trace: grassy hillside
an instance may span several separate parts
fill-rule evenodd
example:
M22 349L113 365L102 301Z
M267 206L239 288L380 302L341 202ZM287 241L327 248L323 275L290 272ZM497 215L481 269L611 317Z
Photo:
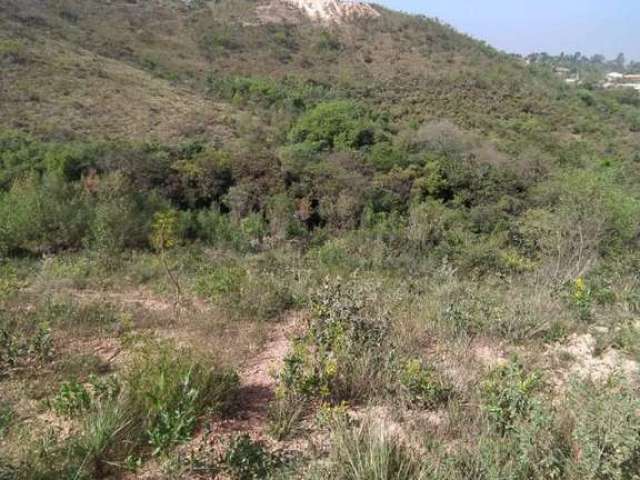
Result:
M530 65L465 36L436 21L377 8L381 16L323 25L278 2L247 0L192 1L148 0L0 0L0 479L170 478L430 479L634 479L640 469L640 356L640 94L568 87L543 64Z

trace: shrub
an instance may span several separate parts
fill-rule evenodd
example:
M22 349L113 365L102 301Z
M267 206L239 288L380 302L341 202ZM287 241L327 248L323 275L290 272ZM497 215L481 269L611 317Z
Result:
M222 198L233 184L233 175L230 155L222 150L207 149L187 159L180 160L172 165L174 172L175 179L169 196L181 205L196 208L210 207L213 202L219 203Z
M16 182L8 193L0 194L0 252L13 253L23 251L38 253L80 246L92 215L85 199L81 197L78 186L66 183L58 178L48 176L41 179L31 176Z
M58 414L70 417L84 412L89 409L91 402L91 396L84 386L76 381L64 382L60 387L59 391L56 395L50 402L51 408Z
M100 182L94 216L90 228L87 241L88 245L107 258L119 253L128 248L141 248L149 245L153 216L157 211L167 210L166 202L153 194L144 196L138 194L126 178L118 173L107 177Z
M199 210L195 215L194 233L196 237L211 246L232 248L240 252L251 251L251 239L246 236L239 222L234 221L230 216L221 212L216 206L208 210Z
M636 238L640 224L640 203L637 198L621 188L614 171L607 171L603 173L581 170L570 170L559 175L554 179L540 186L537 191L540 200L554 209L554 213L542 210L531 211L524 216L529 231L534 234L530 241L535 243L543 254L556 259L560 256L561 265L568 270L566 275L575 278L594 262L598 255L612 253L627 245Z
M334 149L355 149L375 143L375 128L373 122L367 118L367 114L363 107L355 103L348 101L337 100L320 104L302 116L289 133L289 138L292 143L305 143L313 145L316 150Z
M334 402L345 400L363 398L383 387L388 372L387 365L391 358L391 349L389 343L389 318L384 314L368 317L364 299L372 292L339 284L324 287L313 301L314 319L308 332L294 342L293 349L285 359L285 365L279 376L284 389L301 395L310 396L318 395Z
M105 147L101 145L88 143L70 143L66 144L54 144L50 146L44 158L44 162L48 171L53 174L58 176L67 181L75 181L80 180L83 174L96 167L100 156L104 155Z
M619 378L611 378L605 386L588 383L575 384L570 395L571 410L575 423L573 438L576 443L575 454L571 468L575 477L590 480L631 480L637 477L640 466L640 403L635 392Z
M369 287L339 282L326 285L312 299L313 318L306 333L294 341L292 349L284 360L284 366L279 375L281 394L308 398L319 397L333 404L338 404L343 401L359 401L366 398L382 397L388 394L407 396L410 401L430 408L447 401L449 394L449 388L433 369L427 368L420 360L403 358L401 346L394 343L388 311L377 302L374 290Z
M44 161L44 157L48 148L47 144L38 141L29 135L20 131L8 130L0 130L0 186L2 190L8 190L16 180L23 178L34 172L41 173L45 170Z
M233 479L240 480L251 480L268 479L278 467L280 462L278 458L266 450L266 448L260 443L253 441L248 434L241 434L232 439L225 452L222 459L222 463Z
M432 368L427 367L420 359L410 359L405 362L401 370L399 380L400 384L406 391L408 397L411 402L425 408L434 408L446 402L449 398L451 394L450 387L447 386Z
M482 385L483 407L492 425L502 434L506 434L514 430L518 421L529 416L535 409L539 408L539 402L534 396L541 386L540 374L536 372L526 373L520 363L513 359L509 364L492 371L489 377Z
M545 480L555 478L567 478L566 465L570 447L560 431L561 425L556 424L557 419L550 411L543 409L538 409L531 412L530 416L518 420L515 428L506 436L482 435L479 441L479 464L484 475L480 478L494 479L535 480Z

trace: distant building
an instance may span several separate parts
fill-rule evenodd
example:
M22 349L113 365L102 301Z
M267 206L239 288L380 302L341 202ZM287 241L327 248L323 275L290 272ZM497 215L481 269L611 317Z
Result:
M640 91L640 74L624 74L617 72L611 72L606 75L606 81L603 85L604 88L632 88Z
M580 78L579 71L572 74L572 70L568 68L564 67L555 67L554 72L557 76L565 81L565 83L572 85L577 85L581 83Z
M617 72L611 72L606 75L607 81L611 82L613 83L621 80L624 78L624 74Z

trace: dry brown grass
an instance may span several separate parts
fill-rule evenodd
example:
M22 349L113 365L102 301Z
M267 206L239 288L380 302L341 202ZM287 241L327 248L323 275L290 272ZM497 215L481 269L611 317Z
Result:
M171 141L194 135L205 135L213 141L228 138L231 134L230 126L232 119L228 108L190 90L185 86L178 86L127 64L57 41L47 40L30 45L31 58L28 63L4 69L0 88L4 100L0 103L0 116L3 128L24 128L37 134L84 136L137 139L143 138Z

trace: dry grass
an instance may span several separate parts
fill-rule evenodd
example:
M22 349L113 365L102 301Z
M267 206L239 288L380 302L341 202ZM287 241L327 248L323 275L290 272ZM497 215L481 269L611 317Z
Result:
M23 65L14 65L3 71L1 90L4 100L0 106L3 128L25 128L39 135L73 135L136 139L141 138L171 141L195 135L205 135L213 141L229 138L233 120L228 108L194 92L185 86L180 86L122 62L107 58L61 41L43 40L29 44L30 61Z

